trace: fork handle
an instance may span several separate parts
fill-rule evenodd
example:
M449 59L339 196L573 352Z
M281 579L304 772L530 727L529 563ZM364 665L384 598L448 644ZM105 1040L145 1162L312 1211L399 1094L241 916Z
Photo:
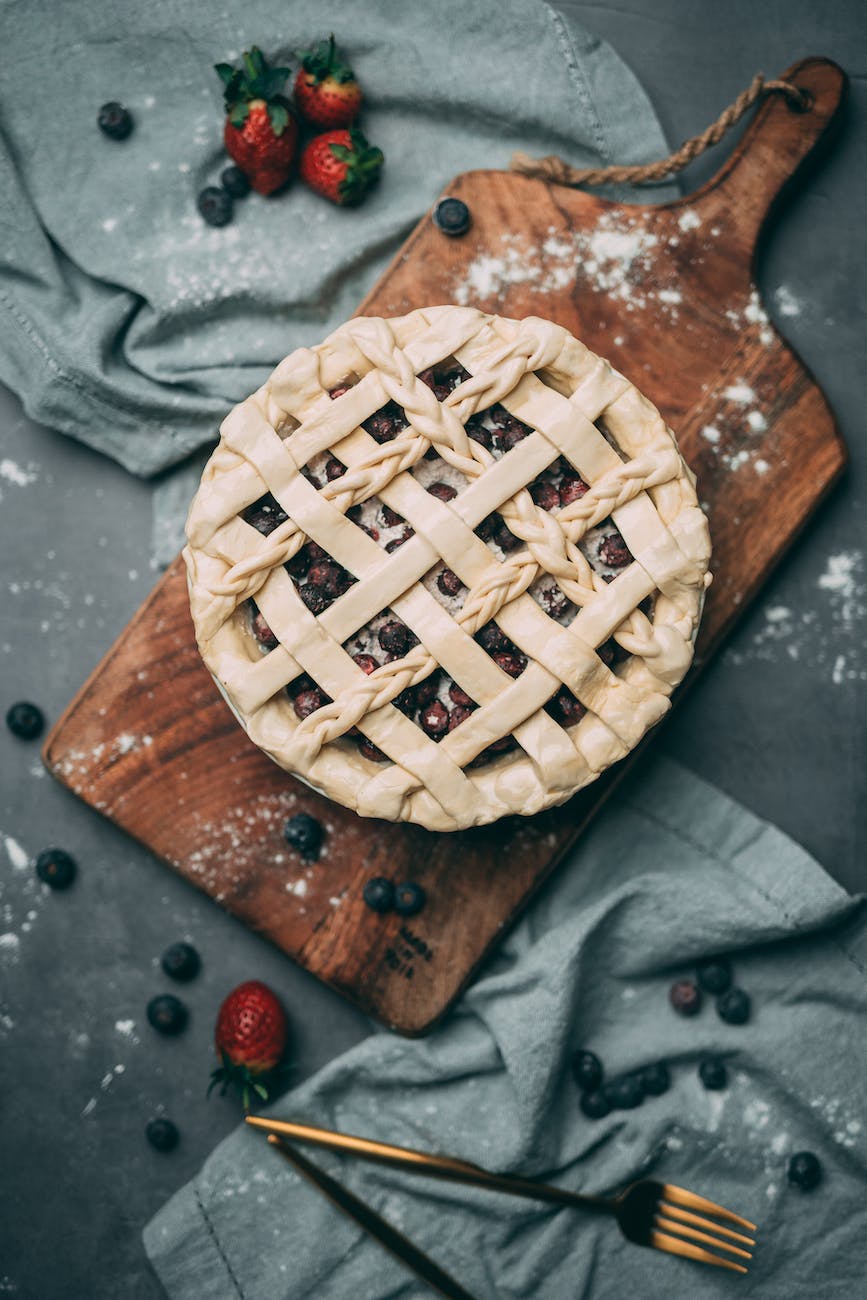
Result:
M492 1173L475 1164L448 1156L436 1155L321 1128L287 1121L248 1115L245 1120L252 1126L283 1137L354 1155L364 1160L396 1167L415 1174L487 1189L510 1195L582 1209L589 1209L613 1213L616 1204L610 1199L579 1194L555 1186L516 1176Z

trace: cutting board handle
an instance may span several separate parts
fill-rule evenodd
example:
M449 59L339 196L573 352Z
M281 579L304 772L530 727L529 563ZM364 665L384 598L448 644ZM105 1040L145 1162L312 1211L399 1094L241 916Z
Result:
M799 61L781 75L781 79L795 85L809 96L807 108L800 110L781 94L770 95L760 107L737 147L719 172L705 185L686 200L689 206L700 206L703 200L717 204L720 197L725 198L730 209L738 215L735 227L730 233L746 256L749 266L762 225L788 183L819 142L839 120L848 82L845 72L833 61L818 56Z

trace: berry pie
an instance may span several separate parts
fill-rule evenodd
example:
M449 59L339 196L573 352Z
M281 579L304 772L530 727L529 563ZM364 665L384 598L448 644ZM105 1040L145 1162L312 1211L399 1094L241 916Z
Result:
M668 709L670 695L689 667L709 572L710 538L690 474L662 417L628 380L559 326L537 317L515 322L458 306L439 306L391 319L355 318L320 345L288 356L259 390L229 413L190 510L185 554L196 635L204 661L246 732L276 762L326 795L362 814L450 831L559 804L627 754Z

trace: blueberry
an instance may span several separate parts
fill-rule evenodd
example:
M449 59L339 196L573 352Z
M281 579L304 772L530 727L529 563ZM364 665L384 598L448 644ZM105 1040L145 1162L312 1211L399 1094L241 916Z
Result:
M732 987L719 997L716 1004L719 1016L724 1022L735 1025L740 1025L746 1023L750 1016L751 1005L749 997L746 992L737 987Z
M606 1084L603 1091L607 1101L611 1109L631 1109L640 1105L644 1098L644 1090L641 1078L635 1074L629 1074L613 1080Z
M659 1096L665 1093L670 1088L670 1074L667 1066L663 1061L646 1066L638 1073L644 1092L648 1095Z
M166 975L178 981L188 981L194 978L199 972L201 963L199 955L193 946L185 942L177 942L168 947L163 953L161 959L161 966Z
M400 916L414 916L424 908L426 901L426 892L420 885L412 881L407 881L396 886L394 893L394 909Z
M148 1002L146 1012L148 1021L157 1032L166 1035L176 1035L183 1030L187 1022L188 1013L185 1005L175 995L165 994L153 998Z
M363 896L365 902L369 908L378 913L386 913L393 909L395 901L395 890L391 881L383 877L374 877L367 881L364 887Z
M129 111L120 102L113 101L103 104L99 111L97 121L99 129L109 138L120 141L125 139L131 134L133 127L133 120Z
M197 207L200 214L207 224L216 227L223 227L231 221L233 214L233 201L231 196L223 187L209 186L202 190L197 197Z
M600 1089L595 1091L586 1091L582 1093L579 1104L582 1111L586 1116L592 1119L600 1119L608 1115L611 1109L611 1105L605 1091Z
M387 652L399 657L405 656L417 641L413 633L402 623L396 620L389 620L379 629L378 640L381 648Z
M163 1117L158 1117L150 1120L146 1126L145 1132L147 1140L156 1150L163 1152L171 1151L177 1146L180 1136L177 1127L170 1119Z
M30 740L37 738L43 730L45 720L42 711L34 704L23 700L12 705L8 710L6 716L6 722L9 729L15 736L21 739Z
M696 971L698 986L705 992L712 995L718 995L723 993L730 987L732 979L732 970L731 963L724 957L700 963Z
M695 1015L700 1010L701 1002L701 994L696 984L689 980L682 980L673 984L669 991L669 999L672 1006L678 1013L687 1016Z
M220 179L223 187L233 199L242 199L249 194L251 186L246 174L237 166L228 166L221 171Z
M573 1054L571 1062L572 1074L575 1082L582 1091L593 1093L599 1089L603 1076L603 1067L598 1057L588 1050L578 1049Z
M455 198L449 197L439 201L434 210L433 215L433 222L441 232L451 237L460 236L468 230L470 223L470 210L464 202Z
M317 861L320 855L323 835L322 826L316 819L306 813L299 813L288 819L284 827L283 833L288 844L300 854L305 861Z
M788 1164L787 1175L788 1181L797 1186L803 1191L813 1190L822 1179L822 1167L817 1157L810 1152L804 1151L792 1155Z
M702 1059L699 1065L698 1072L702 1085L709 1090L719 1090L725 1088L727 1084L727 1070L724 1062L720 1057L710 1056Z
M54 890L62 890L68 888L73 882L76 872L76 863L73 857L65 851L59 848L49 848L42 851L37 857L35 867L38 878Z

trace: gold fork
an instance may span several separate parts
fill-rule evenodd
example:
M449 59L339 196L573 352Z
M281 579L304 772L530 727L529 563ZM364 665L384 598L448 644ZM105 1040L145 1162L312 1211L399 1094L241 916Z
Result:
M435 1155L299 1123L249 1115L246 1123L275 1135L324 1147L434 1178L476 1186L512 1195L613 1215L625 1237L634 1243L744 1274L756 1243L750 1234L757 1230L755 1224L706 1198L675 1185L645 1178L632 1184L615 1197L589 1196L517 1176L494 1174L474 1164L446 1156ZM738 1232L728 1225L734 1224L746 1232ZM735 1260L718 1254L725 1250Z

